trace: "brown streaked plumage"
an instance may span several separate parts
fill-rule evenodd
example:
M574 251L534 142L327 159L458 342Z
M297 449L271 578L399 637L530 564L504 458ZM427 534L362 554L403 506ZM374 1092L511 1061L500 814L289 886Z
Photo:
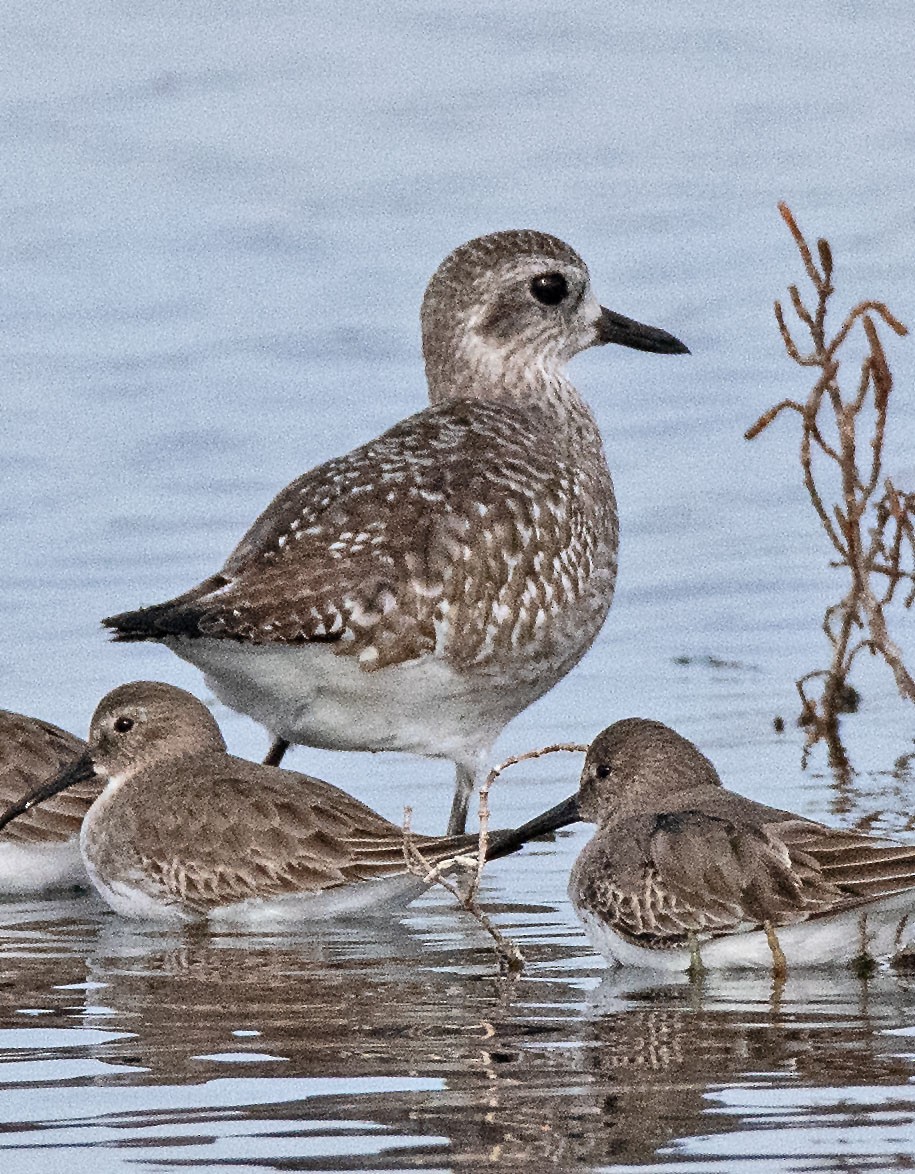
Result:
M81 847L88 875L108 903L125 916L184 921L212 917L243 921L319 917L328 913L364 912L376 904L408 903L426 887L406 866L404 830L335 786L307 776L229 756L217 725L205 706L185 691L158 682L137 682L116 688L101 701L92 719L87 751L52 780L18 799L0 818L0 829L88 778L108 784L82 823ZM411 841L430 865L444 864L477 850L477 836L415 836ZM490 856L503 855L524 843L524 830L493 833Z
M428 285L422 308L423 345L431 406L354 451L307 473L283 490L250 529L221 570L178 598L106 619L117 640L159 640L202 669L220 699L262 722L278 739L340 749L402 750L455 761L459 783L448 830L463 831L469 794L502 727L572 669L594 641L610 607L616 571L617 519L614 493L596 420L563 371L569 358L589 347L609 342L665 354L687 351L673 336L603 309L591 293L587 268L571 247L544 233L511 230L470 241L447 257Z
M0 834L0 893L21 895L87 883L78 848L78 838L83 816L101 790L101 783L94 781L77 786L28 814ZM49 722L0 709L0 808L4 808L29 790L55 776L84 753L86 743Z
M780 950L794 965L823 964L893 954L915 933L915 846L837 829L759 803L725 789L712 763L690 742L659 722L628 718L609 727L593 741L586 758L578 794L538 820L537 832L548 831L579 818L598 824L596 833L577 858L570 878L570 897L597 948L613 961L669 969L685 969L698 961L705 966L771 965Z

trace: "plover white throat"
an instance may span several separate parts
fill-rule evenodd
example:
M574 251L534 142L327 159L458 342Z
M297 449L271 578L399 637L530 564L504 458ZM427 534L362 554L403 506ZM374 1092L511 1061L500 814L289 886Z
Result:
M306 473L280 493L251 527L222 569L176 599L105 619L119 641L156 640L203 670L209 686L223 702L263 723L278 740L268 761L277 762L289 741L333 749L404 751L452 760L458 769L449 832L463 832L470 793L503 726L570 672L592 644L611 606L616 570L618 531L616 504L598 427L591 411L563 372L567 361L585 348L610 342L657 353L685 353L688 349L670 334L603 309L592 294L586 265L568 245L535 231L505 231L476 239L456 249L429 282L422 306L423 347L431 405L357 450Z
M79 833L83 817L101 790L101 783L90 781L73 788L27 816L0 834L0 894L21 896L88 884L79 849ZM45 721L0 709L0 810L33 788L52 778L78 758L85 750L85 743L80 739Z
M256 925L274 921L304 922L331 916L377 912L408 903L426 889L428 883L407 866L404 830L329 783L290 771L246 761L229 755L217 724L204 704L183 690L157 682L136 682L113 689L99 704L93 716L86 751L52 779L18 797L0 817L0 829L14 828L23 818L34 822L48 803L59 804L70 788L105 787L82 821L80 845L87 874L105 901L118 913L133 918L175 922L210 920ZM474 863L478 837L413 835L410 840L425 862L444 871ZM489 859L517 850L527 839L523 829L493 831L489 841Z
M836 829L754 801L725 789L712 763L692 743L659 722L630 718L611 725L591 743L577 794L528 824L527 835L542 834L579 819L597 824L597 830L573 866L569 888L571 900L594 946L612 962L671 971L708 968L755 967L817 966L887 958L899 952L915 934L915 847L864 834Z

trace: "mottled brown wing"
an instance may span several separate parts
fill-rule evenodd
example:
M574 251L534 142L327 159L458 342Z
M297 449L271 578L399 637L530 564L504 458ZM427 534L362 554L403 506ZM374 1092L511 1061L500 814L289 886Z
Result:
M766 920L777 926L794 923L853 901L823 875L815 859L801 847L791 851L773 830L699 811L687 811L635 817L590 841L575 869L581 879L579 905L599 916L624 938L645 946L669 946L685 943L690 932L718 934L760 927Z
M359 449L307 473L284 489L252 526L219 574L174 601L105 620L121 639L153 639L172 634L236 638L255 643L333 641L337 652L356 656L368 671L435 651L454 661L473 662L498 653L498 640L522 646L535 636L546 612L581 593L589 583L607 595L598 579L614 577L605 552L617 532L612 492L596 492L588 478L606 474L606 467L574 469L551 454L549 438L502 406L467 401L426 409ZM516 624L503 624L511 609L520 612Z
M823 881L834 886L848 903L861 903L915 888L915 845L908 845L860 833L839 830L800 820L787 820L770 826L767 830L785 844L793 860L804 859L816 868Z
M198 913L253 897L268 898L298 893L316 893L339 885L407 873L402 830L346 793L322 781L284 771L270 771L231 757L214 768L212 756L200 761L205 783L189 797L188 778L193 777L194 763L186 757L161 769L154 780L143 780L144 788L155 787L156 803L136 804L113 824L109 842L97 850L121 854L128 850L144 873L156 882L163 900L179 900ZM416 836L415 843L427 860L433 863L476 849L476 836L436 837Z
M82 740L49 723L0 709L0 809L4 809L18 801L33 788L52 778L84 752L86 747ZM10 823L0 834L0 843L40 844L66 841L77 835L84 815L101 790L102 784L93 782L80 784L51 798Z

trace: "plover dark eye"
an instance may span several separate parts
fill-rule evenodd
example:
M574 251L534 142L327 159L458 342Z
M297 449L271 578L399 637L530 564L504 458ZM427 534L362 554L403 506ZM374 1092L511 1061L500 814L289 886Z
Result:
M595 767L595 776L600 779L605 779L609 777L611 773L611 769L609 765L605 764L600 764Z
M125 716L121 716L116 719L114 723L114 729L120 733L125 733L131 730L135 724L133 719Z
M531 281L530 288L532 294L536 300L545 305L557 305L568 295L568 285L562 274L553 272L537 276Z

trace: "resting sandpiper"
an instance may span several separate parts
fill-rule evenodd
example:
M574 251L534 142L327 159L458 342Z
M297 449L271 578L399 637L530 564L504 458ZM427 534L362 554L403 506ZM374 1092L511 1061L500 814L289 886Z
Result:
M854 832L839 830L754 801L725 789L715 768L694 744L659 722L632 718L614 723L593 741L586 758L578 794L528 825L528 834L542 833L580 819L597 824L597 832L580 853L571 873L569 895L595 947L611 962L667 970L742 967L816 966L886 958L898 953L915 931L915 846Z
M458 776L448 832L464 831L469 797L504 726L569 672L591 646L610 608L616 575L618 526L613 488L596 419L563 371L568 360L589 347L610 343L665 354L688 353L674 336L602 308L591 291L587 266L567 244L539 231L503 231L465 243L445 260L431 279L422 306L422 340L431 405L363 446L305 474L282 491L254 523L221 570L173 600L105 619L119 641L158 640L204 671L208 685L224 703L261 721L277 739L267 761L276 764L289 741L333 749L405 751L454 761Z
M102 789L98 781L89 781L71 789L20 820L0 835L0 895L30 895L52 890L88 884L79 849L79 835L82 818ZM24 793L55 776L85 752L86 745L82 740L47 722L0 709L0 810L21 797Z
M167 922L219 921L258 926L266 922L304 922L346 914L364 915L407 904L426 889L428 881L407 868L405 831L333 785L293 772L229 756L219 728L206 706L182 689L156 682L137 682L117 687L100 702L92 719L87 750L54 778L21 797L0 816L0 829L24 814L35 820L48 801L58 801L69 787L105 786L81 823L80 847L87 874L105 901L121 916ZM424 863L441 871L474 862L478 836L410 836ZM487 858L505 855L525 843L524 830L492 832Z

